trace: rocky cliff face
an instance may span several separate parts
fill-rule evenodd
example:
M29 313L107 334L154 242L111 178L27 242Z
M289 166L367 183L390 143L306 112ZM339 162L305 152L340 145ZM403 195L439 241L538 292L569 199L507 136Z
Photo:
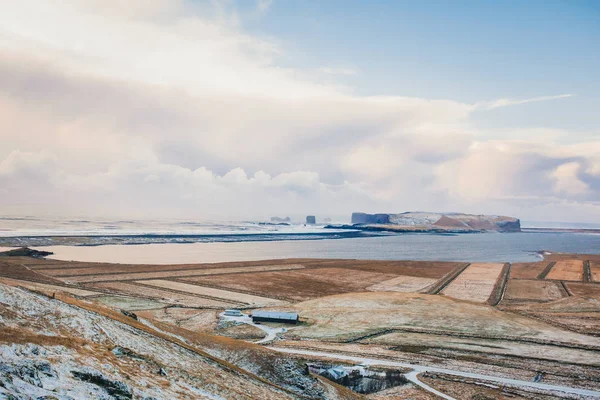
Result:
M390 230L422 231L433 230L437 231L442 230L471 232L482 231L517 232L521 231L519 219L505 216L485 215L478 215L455 213L408 212L396 214L369 214L356 212L352 214L352 223L360 225L386 225L390 226Z
M369 214L358 212L352 213L352 224L390 224L390 214Z

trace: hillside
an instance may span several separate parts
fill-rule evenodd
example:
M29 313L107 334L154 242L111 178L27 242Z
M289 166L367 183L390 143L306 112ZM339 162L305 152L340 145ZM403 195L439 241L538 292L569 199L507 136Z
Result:
M283 359L267 349L245 342L194 333L177 327L155 326L153 322L134 318L94 303L57 293L55 299L0 283L0 398L34 398L163 399L184 398L207 399L250 399L353 398L336 394L338 390L307 374L302 364L291 359Z

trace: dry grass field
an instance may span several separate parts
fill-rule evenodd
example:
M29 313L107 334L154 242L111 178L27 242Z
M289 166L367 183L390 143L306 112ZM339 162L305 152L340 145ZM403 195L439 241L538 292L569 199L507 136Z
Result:
M196 269L190 269L181 271L177 271L126 273L117 275L104 273L93 275L82 274L76 275L61 275L61 279L67 282L81 283L123 280L137 280L150 279L173 278L195 276L216 275L220 275L251 272L260 272L282 270L292 270L305 268L301 265L275 265L273 266L239 267L231 268L222 268L204 269L200 270Z
M367 290L372 291L382 291L405 292L425 292L430 287L438 281L436 279L407 276L401 276L385 281L381 282L371 286L367 287Z
M591 261L590 263L590 267L591 277L593 282L600 283L600 262L596 261Z
M487 301L491 294L503 268L504 264L494 263L473 263L445 288L442 293L447 296L459 299L483 303Z
M569 282L565 285L574 296L589 298L600 298L600 285L594 284L577 283L573 282Z
M175 291L163 290L156 288L123 282L104 282L93 284L86 286L103 290L107 290L121 294L136 296L142 296L154 299L159 299L171 304L187 305L191 307L222 308L232 307L234 303L216 300Z
M536 279L540 274L545 269L549 262L533 262L531 263L516 263L512 264L511 273L511 277L514 279Z
M564 260L560 261L557 261L553 268L551 270L546 277L546 279L553 280L580 281L582 281L583 275L583 262L580 260Z
M504 303L533 302L541 302L557 300L568 295L566 294L560 282L537 280L512 279L508 283L504 298Z
M145 281L137 281L136 283L155 287L204 296L241 303L266 306L267 305L280 304L282 301L238 292L234 292L213 288L194 285L181 282L177 282L165 280L147 280Z
M245 313L257 308L298 312L302 322L279 334L274 345L338 352L456 368L467 371L484 372L530 380L543 370L548 381L600 388L600 277L600 256L554 254L537 263L476 263L436 262L297 259L191 265L135 265L87 263L13 257L0 260L0 282L49 294L62 291L84 298L88 306L101 304L112 309L133 311L139 317L178 335L202 334L212 338L214 334L227 345L248 351L239 340L253 341L265 335L254 327L226 325L218 316L225 308L243 308ZM427 393L402 387L367 396L374 399L401 398L403 393L414 398L429 398ZM449 391L474 385L429 378ZM583 263L589 260L591 283L583 278Z
M255 293L268 297L279 298L296 301L300 301L332 294L366 291L369 286L394 278L396 275L352 269L326 267L323 268L279 272L235 274L237 275L187 278L183 280L200 284L215 286L226 289L239 290Z
M17 287L21 287L40 292L50 295L57 292L63 292L72 294L83 297L98 295L102 293L98 292L70 287L46 284L24 280L20 280L0 277L0 282L7 285Z

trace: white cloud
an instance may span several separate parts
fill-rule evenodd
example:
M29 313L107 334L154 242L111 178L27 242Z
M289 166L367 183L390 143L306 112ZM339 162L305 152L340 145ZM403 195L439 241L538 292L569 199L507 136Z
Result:
M318 69L320 70L319 71L325 74L332 75L351 76L359 74L359 70L355 68L349 67L322 67Z
M355 210L380 211L427 209L520 214L523 204L554 204L562 214L584 203L590 219L600 220L599 190L600 144L594 141L567 145L546 141L549 130L519 130L519 137L536 136L524 141L489 138L489 133L477 131L469 119L476 110L568 97L564 95L521 100L502 100L474 105L450 100L433 100L395 96L357 96L347 88L311 81L309 71L279 67L278 56L286 51L285 43L275 43L246 34L227 3L218 2L212 10L181 1L134 0L119 8L102 1L52 1L42 4L29 0L4 5L0 18L0 164L0 202L3 212L23 212L23 204L31 204L28 213L62 210L127 214L159 210L167 216L176 214L249 218L258 215L324 213L347 214ZM350 74L356 69L330 67L320 72ZM256 3L266 11L270 2Z
M551 173L551 177L555 180L554 189L558 194L563 193L576 196L587 193L589 189L589 185L579 179L579 175L581 170L581 165L577 162L569 162L559 166Z
M489 110L499 108L525 104L529 103L540 102L563 99L573 97L573 94L561 94L559 95L546 96L542 96L526 99L500 99L489 102L482 102L475 105L476 108Z

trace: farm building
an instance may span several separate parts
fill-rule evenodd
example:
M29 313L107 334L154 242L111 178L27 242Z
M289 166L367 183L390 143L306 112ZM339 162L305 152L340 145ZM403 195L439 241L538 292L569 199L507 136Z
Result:
M273 322L286 323L297 324L299 317L297 313L285 312L259 311L254 311L252 314L252 318L253 322Z
M243 316L242 312L240 310L236 309L227 309L224 311L224 315L229 316L234 316L239 317Z

